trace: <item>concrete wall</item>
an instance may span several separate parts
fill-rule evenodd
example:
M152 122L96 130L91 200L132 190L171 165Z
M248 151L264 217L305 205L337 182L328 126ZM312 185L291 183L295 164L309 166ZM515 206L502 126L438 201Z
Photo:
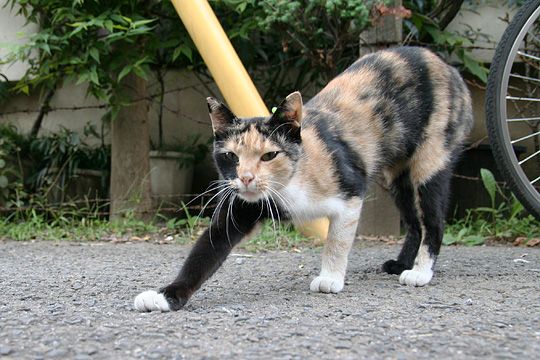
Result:
M22 44L27 40L29 36L37 30L37 26L33 25L34 24L25 25L25 18L21 16L15 16L18 6L11 10L10 7L5 7L3 2L0 8L0 60L10 51L10 44ZM28 68L28 64L18 62L11 65L0 65L0 73L4 74L10 81L19 80Z
M474 0L470 1L466 1L462 6L461 10L449 25L446 30L452 32L456 32L464 35L472 30L478 30L483 36L479 36L474 43L477 49L473 50L473 56L477 59L487 63L491 62L496 44L501 37L508 24L504 19L512 19L518 8L509 8L505 5L509 2L501 0Z

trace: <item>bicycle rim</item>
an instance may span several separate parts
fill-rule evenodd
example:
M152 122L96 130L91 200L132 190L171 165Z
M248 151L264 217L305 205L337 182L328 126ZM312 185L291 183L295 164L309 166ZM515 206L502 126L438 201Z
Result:
M540 49L540 13L539 0L526 3L518 13L506 31L497 49L492 66L493 73L490 77L487 96L496 96L496 116L489 116L492 109L488 108L488 128L495 157L500 169L514 193L526 208L539 219L540 217L540 150L538 144L540 140ZM518 159L519 148L527 149L526 154ZM493 105L488 98L487 105ZM492 89L497 88L494 95Z

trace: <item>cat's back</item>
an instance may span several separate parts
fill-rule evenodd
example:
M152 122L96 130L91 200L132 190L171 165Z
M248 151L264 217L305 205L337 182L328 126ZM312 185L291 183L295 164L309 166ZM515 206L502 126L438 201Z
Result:
M362 57L334 79L310 101L306 105L306 112L323 113L328 116L306 116L307 126L312 125L316 128L324 128L337 133L361 153L368 168L377 168L376 163L396 161L400 158L410 157L420 144L427 141L433 143L439 141L451 145L460 145L472 126L471 104L469 92L458 71L447 64L434 53L426 49L418 47L398 47L373 53Z

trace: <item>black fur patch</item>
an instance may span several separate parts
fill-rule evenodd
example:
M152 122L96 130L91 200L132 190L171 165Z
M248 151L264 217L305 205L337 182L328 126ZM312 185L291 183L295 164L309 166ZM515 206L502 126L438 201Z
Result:
M392 274L401 274L404 270L408 270L412 268L421 242L421 229L415 202L414 189L410 179L410 172L407 170L397 177L394 181L391 188L393 197L396 204L400 211L401 217L405 224L407 229L407 233L405 241L397 260L390 260L383 264L383 271Z
M237 176L237 172L236 168L237 166L237 162L226 156L223 152L219 151L219 148L215 146L215 150L213 155L215 164L219 172L224 179L235 179Z
M327 151L331 153L338 175L340 187L341 191L348 197L361 196L365 193L366 187L366 174L365 167L360 157L342 137L338 130L330 130L327 124L328 120L319 115L318 121L314 122L315 127L321 140L326 144Z

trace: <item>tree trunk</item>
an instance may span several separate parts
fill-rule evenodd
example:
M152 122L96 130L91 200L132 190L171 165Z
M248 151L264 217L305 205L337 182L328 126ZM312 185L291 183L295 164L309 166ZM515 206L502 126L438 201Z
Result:
M50 109L50 103L55 93L56 89L56 85L52 88L47 90L46 94L40 108L38 115L35 120L30 133L33 138L37 137L38 133L42 126L43 119L48 113Z
M152 214L149 155L150 147L148 111L146 98L147 94L146 81L131 73L123 79L123 94L131 105L122 108L111 124L111 139L112 143L111 156L111 180L110 187L111 207L110 211L111 219L118 219L131 214L139 219L148 220Z

